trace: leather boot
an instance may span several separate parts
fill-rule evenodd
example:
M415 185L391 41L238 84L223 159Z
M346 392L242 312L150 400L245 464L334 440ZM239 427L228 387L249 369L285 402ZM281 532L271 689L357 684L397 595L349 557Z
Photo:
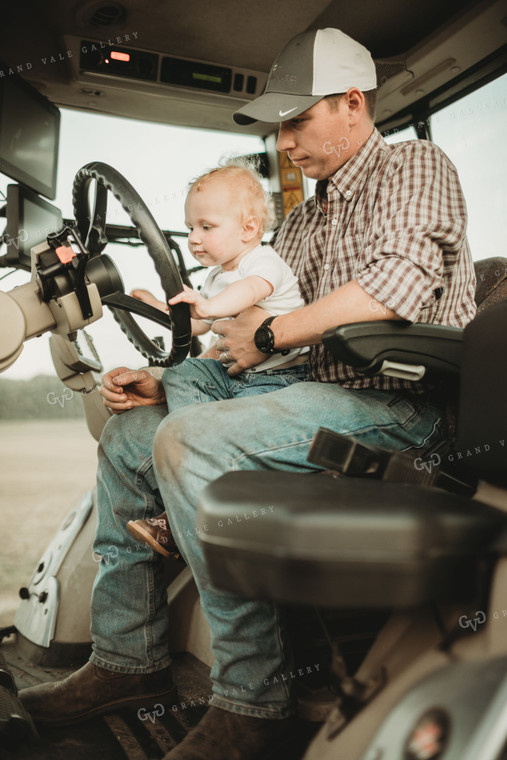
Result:
M172 557L175 559L181 559L181 555L173 537L168 521L166 513L165 512L153 518L132 520L127 523L127 529L131 536L142 543L150 547L165 557Z
M198 725L190 732L180 744L165 756L163 760L267 760L271 758L293 757L289 747L293 740L294 718L278 720L256 718L233 713L211 706Z
M90 662L64 680L41 684L21 690L18 696L36 724L50 726L63 726L81 722L96 716L117 710L128 705L150 708L157 703L172 705L177 701L176 686L173 684L170 667L153 673L136 675L120 673L106 670Z

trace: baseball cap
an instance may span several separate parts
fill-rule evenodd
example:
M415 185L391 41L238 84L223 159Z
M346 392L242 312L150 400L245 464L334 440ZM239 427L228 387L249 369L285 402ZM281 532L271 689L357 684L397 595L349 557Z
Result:
M369 50L336 28L326 28L302 33L293 38L282 51L272 66L264 93L234 113L233 118L240 125L250 124L256 121L279 122L292 118L305 111L327 95L344 93L351 87L356 87L362 91L374 90L377 86L375 65Z

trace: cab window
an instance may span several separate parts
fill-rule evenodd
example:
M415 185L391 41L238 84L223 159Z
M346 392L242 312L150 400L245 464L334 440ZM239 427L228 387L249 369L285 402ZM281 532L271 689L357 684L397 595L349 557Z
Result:
M507 216L507 144L505 138L505 127L507 115L507 73L439 111L431 119L432 140L446 153L457 168L468 208L468 238L474 260L505 255L506 220Z

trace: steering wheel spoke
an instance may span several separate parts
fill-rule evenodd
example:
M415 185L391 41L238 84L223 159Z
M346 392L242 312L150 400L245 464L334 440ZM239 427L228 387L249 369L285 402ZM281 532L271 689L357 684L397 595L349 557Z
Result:
M94 162L81 168L76 175L73 188L74 211L79 233L92 257L99 256L107 245L106 226L107 197L108 191L118 200L130 218L153 261L167 300L183 290L183 283L166 239L143 200L128 181L118 172L107 164ZM150 363L160 367L180 363L187 356L191 342L191 326L189 306L185 302L172 307L167 314L123 293L119 291L102 296L102 300L111 310L114 317L131 342ZM146 335L133 318L132 313L138 314L172 330L172 347L168 354ZM90 211L89 190L92 182L96 183L93 214Z
M107 213L107 196L108 192L105 186L97 183L95 189L94 208L93 213L85 240L85 248L93 255L102 253L108 242L108 239L105 230L105 221Z
M113 308L136 314L140 316L145 317L169 329L172 329L172 322L169 314L167 314L152 306L124 293L116 292L102 297L102 303L106 304L109 308Z

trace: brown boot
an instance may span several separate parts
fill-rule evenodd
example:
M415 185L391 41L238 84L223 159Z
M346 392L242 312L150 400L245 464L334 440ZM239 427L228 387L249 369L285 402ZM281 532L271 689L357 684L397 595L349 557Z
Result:
M181 555L175 542L168 522L166 513L165 512L156 517L131 521L127 522L127 529L131 536L145 544L164 556L179 559Z
M211 706L197 726L191 731L179 745L165 756L163 760L267 760L271 758L293 757L295 755L286 753L293 740L294 718L278 720L255 718L234 713Z
M130 705L149 708L158 702L173 705L177 700L176 686L173 684L170 667L153 673L137 675L118 673L100 668L90 662L64 680L41 684L21 690L18 697L35 722L40 725L55 726L63 726L81 722L93 717Z

